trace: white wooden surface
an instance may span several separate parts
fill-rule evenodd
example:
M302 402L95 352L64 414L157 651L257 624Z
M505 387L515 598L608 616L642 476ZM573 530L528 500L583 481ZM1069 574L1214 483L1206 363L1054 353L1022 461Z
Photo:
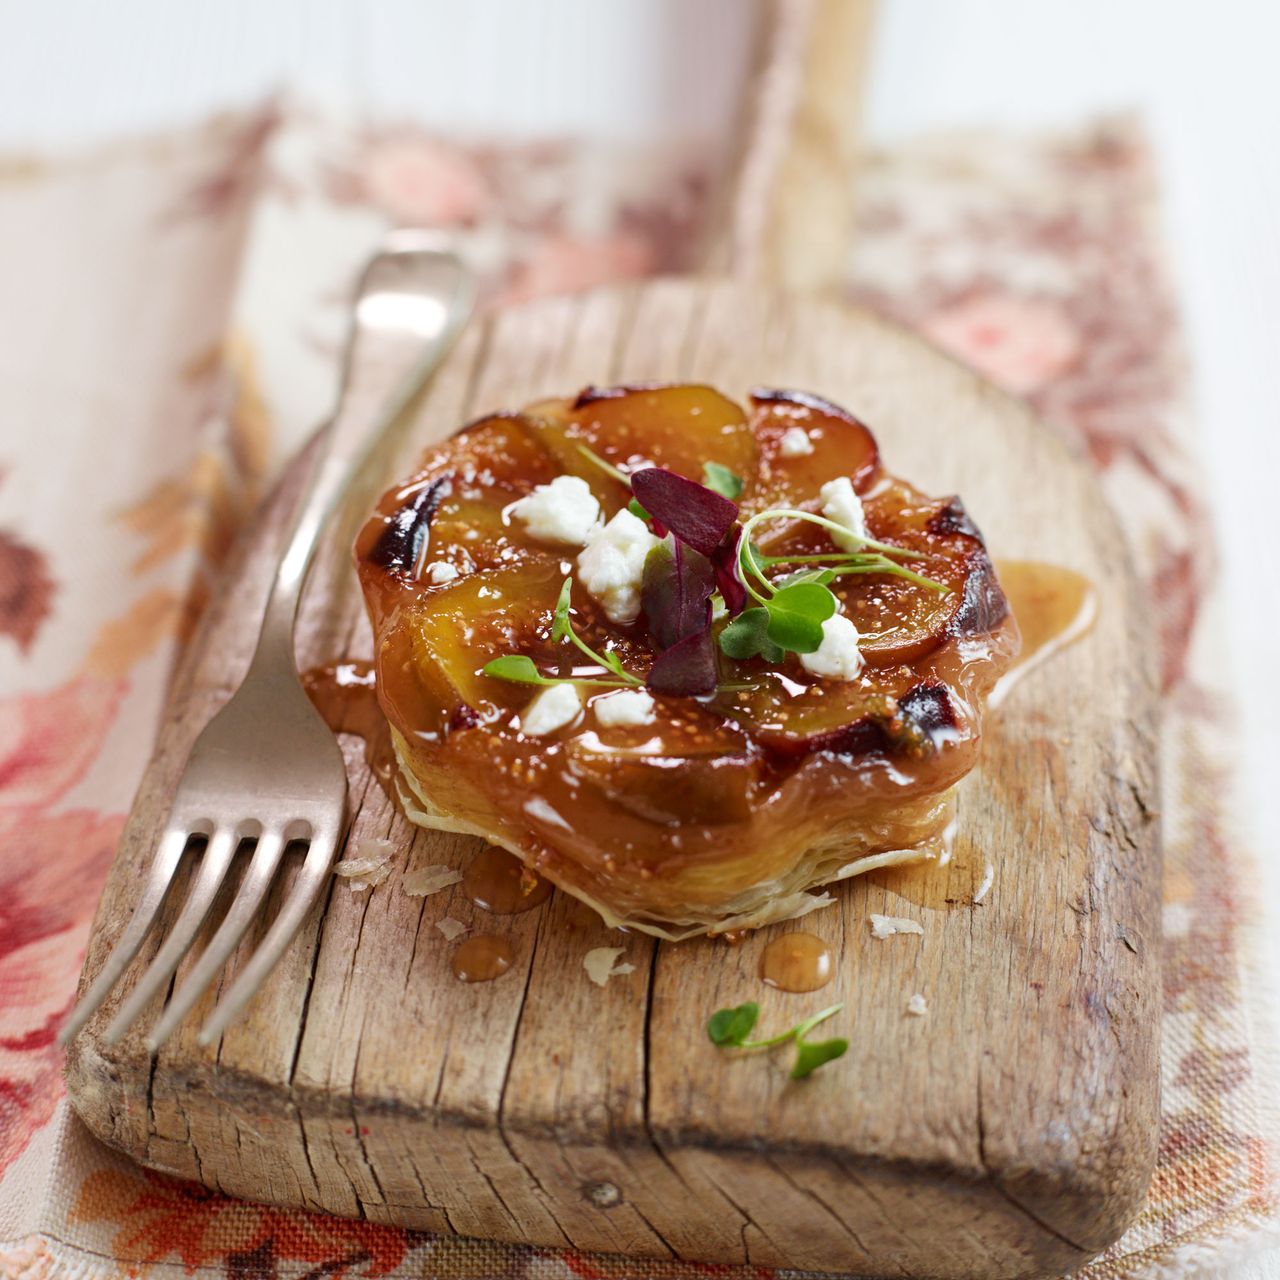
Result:
M1137 108L1153 134L1166 193L1166 228L1187 327L1206 449L1205 484L1217 511L1231 609L1218 634L1241 697L1245 832L1263 857L1266 894L1280 901L1280 844L1267 805L1280 752L1280 686L1266 667L1280 633L1280 548L1269 520L1280 456L1280 85L1273 63L1280 44L1280 6L1253 0L908 0L882 0L867 128L877 142L941 127L996 123L1017 129L1071 124L1092 113ZM727 126L749 43L752 0L379 0L189 0L178 6L163 0L0 0L0 149L69 146L128 130L174 124L287 84L304 95L436 120L460 128L548 134L574 130L635 138L717 133Z

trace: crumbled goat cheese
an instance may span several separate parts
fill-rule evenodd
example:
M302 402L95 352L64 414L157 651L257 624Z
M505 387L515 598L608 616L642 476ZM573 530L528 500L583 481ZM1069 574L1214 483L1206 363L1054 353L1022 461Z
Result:
M923 935L924 930L921 924L909 919L886 916L873 913L869 917L872 934L876 939L883 939L898 934L912 934Z
M634 972L635 966L629 963L615 964L616 960L623 952L623 948L603 947L591 950L584 956L583 964L591 981L602 988L612 976L620 976Z
M654 700L647 691L640 689L629 689L615 692L594 701L591 705L599 724L605 727L649 725L654 721Z
M923 994L912 994L907 1004L907 1013L916 1016L923 1016L927 1014L928 1010L927 1002Z
M428 565L426 569L426 575L430 583L434 585L442 585L459 578L459 570L449 563L442 561L436 561Z
M857 551L868 536L862 504L848 477L840 477L821 485L820 497L823 504L821 510L823 516L849 530L848 534L832 534L833 542L846 551Z
M779 447L779 452L782 457L794 457L810 455L814 452L814 446L807 432L799 426L792 426L786 430L780 438Z
M799 655L801 664L806 670L821 677L848 681L856 678L862 671L864 662L858 647L859 633L850 619L842 614L835 614L822 623L823 639L818 649L811 653Z
M468 926L453 917L445 917L436 922L435 928L448 940L452 941L468 930Z
M582 546L598 526L600 514L599 505L586 481L577 476L560 475L548 484L537 486L530 494L511 505L510 514L525 523L529 536L542 541Z
M624 508L605 525L593 530L577 560L580 580L587 591L600 603L611 623L626 624L634 622L639 615L644 564L648 554L659 542L644 522Z
M521 733L533 736L548 734L568 725L581 715L581 701L578 688L566 683L560 683L546 688L531 701L520 715L518 727Z
M994 879L994 865L987 862L983 878L972 899L974 905L981 904L992 886Z
M451 867L443 865L431 865L408 873L403 877L402 888L405 894L412 897L427 897L463 880L462 873Z

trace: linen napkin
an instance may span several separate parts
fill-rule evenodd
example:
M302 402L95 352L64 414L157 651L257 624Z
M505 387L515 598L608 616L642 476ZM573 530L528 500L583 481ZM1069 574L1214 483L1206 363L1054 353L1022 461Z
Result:
M171 664L210 593L217 567L264 489L328 407L349 285L383 227L399 223L448 228L484 273L489 304L693 266L699 255L716 157L564 144L462 146L410 125L354 125L296 106L274 106L190 130L68 157L0 159L0 572L0 1272L21 1278L192 1275L204 1280L333 1275L665 1279L774 1273L594 1256L449 1238L238 1202L136 1167L94 1141L65 1104L54 1035L71 1002L92 910L156 726ZM1032 403L1084 444L1122 518L1158 619L1164 707L1165 954L1164 1097L1159 1169L1139 1220L1086 1274L1109 1277L1179 1276L1257 1252L1276 1236L1278 1124L1268 992L1259 967L1263 905L1250 894L1251 866L1231 828L1229 712L1204 645L1214 605L1212 522L1194 482L1195 439L1175 309L1160 257L1155 189L1142 133L1124 121L1057 138L978 135L931 138L875 156L859 176L860 224L847 267L848 296L902 321Z

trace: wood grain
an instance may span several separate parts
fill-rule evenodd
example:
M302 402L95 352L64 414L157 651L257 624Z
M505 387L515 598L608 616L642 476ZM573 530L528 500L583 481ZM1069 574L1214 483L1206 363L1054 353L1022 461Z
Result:
M844 279L854 235L854 198L874 10L873 0L766 0L760 7L755 53L739 113L736 153L710 218L711 233L704 257L709 269L797 289L834 291Z
M389 838L404 850L389 881L361 895L339 881L245 1017L210 1051L193 1040L214 991L154 1060L135 1035L109 1051L100 1038L114 1000L72 1046L67 1074L74 1104L96 1134L142 1161L236 1195L434 1230L559 1246L884 1275L1012 1276L1058 1274L1108 1245L1136 1211L1151 1171L1156 1146L1159 875L1149 654L1139 602L1114 523L1083 464L1020 406L906 334L863 314L747 286L661 281L508 310L471 331L423 400L391 470L472 415L606 380L699 377L736 394L759 382L817 389L860 412L874 426L890 466L932 492L961 491L997 556L1055 561L1091 575L1102 605L1092 633L1014 688L989 734L982 767L962 785L955 859L927 873L885 873L843 885L836 905L805 920L835 948L838 976L819 997L766 990L755 975L761 948L787 926L765 929L734 948L710 940L671 945L608 932L592 914L561 895L525 916L489 917L454 889L420 900L401 891L403 873L430 863L466 864L478 841L412 829L371 779L360 740L345 736L355 809L351 839ZM239 677L298 466L261 514L177 679L157 746L104 894L86 964L91 977L119 933L190 740ZM758 999L762 1026L786 1026L824 1002L848 1003L832 1029L851 1037L851 1052L806 1082L788 1082L783 1058L737 1060L710 1047L702 1028L711 1009ZM304 603L298 646L303 666L368 653L370 643L349 565L349 527L335 530ZM459 985L436 922L446 915L509 936L518 957L512 971L492 984ZM622 945L634 972L593 987L581 957L595 945ZM924 937L871 938L871 911L921 920ZM981 906L970 900L989 860L996 880ZM926 1018L904 1015L914 992L929 998Z

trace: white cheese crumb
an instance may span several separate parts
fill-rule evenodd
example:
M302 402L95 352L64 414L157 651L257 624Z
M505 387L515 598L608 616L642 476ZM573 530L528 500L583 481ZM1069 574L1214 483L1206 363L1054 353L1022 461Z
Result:
M867 531L862 503L853 488L851 480L847 477L839 477L821 485L820 496L823 504L821 510L823 516L849 530L848 534L832 534L833 543L845 550L857 551L867 538Z
M992 886L994 879L994 866L989 861L986 865L983 878L972 899L974 905L980 904L984 899Z
M629 963L615 964L616 960L623 952L623 948L603 947L591 950L584 956L583 964L591 981L603 988L611 977L620 976L634 972L635 966Z
M468 926L453 917L445 917L436 922L435 928L442 933L447 940L452 941L468 930Z
M458 578L460 573L457 568L445 561L434 561L426 567L426 575L430 583L434 585L442 585Z
M642 726L654 723L654 700L648 692L642 689L624 689L597 699L591 705L599 724L605 727L626 726Z
M917 993L912 995L907 1004L907 1013L916 1016L923 1016L927 1014L928 1010L927 1002L925 998L922 994Z
M863 669L864 661L858 647L859 633L850 619L842 614L835 614L822 623L823 639L818 649L811 653L799 655L801 664L806 670L821 677L848 681L856 678Z
M350 890L359 893L383 883L390 875L389 859L396 848L390 841L366 837L353 846L354 857L339 861L334 867L334 874L348 880Z
M807 432L799 426L792 426L786 430L780 438L779 447L779 452L782 457L794 457L810 455L814 452L814 446Z
M615 514L607 524L592 531L577 559L580 580L587 591L600 603L611 623L626 624L634 622L640 613L640 593L646 556L659 542L643 521L624 508Z
M462 873L454 868L443 865L431 865L408 873L403 877L402 887L405 894L412 897L427 897L463 880Z
M599 504L586 481L578 476L560 475L548 484L537 486L530 494L511 505L510 514L524 522L530 536L542 541L580 546L587 542L590 535L598 526L600 514Z
M574 722L581 715L581 700L579 690L574 686L564 682L545 688L529 703L519 717L518 727L521 733L532 736L542 736L553 732Z
M923 935L924 930L921 924L909 919L886 916L873 913L869 917L872 934L876 939L883 939L898 934L910 934Z

